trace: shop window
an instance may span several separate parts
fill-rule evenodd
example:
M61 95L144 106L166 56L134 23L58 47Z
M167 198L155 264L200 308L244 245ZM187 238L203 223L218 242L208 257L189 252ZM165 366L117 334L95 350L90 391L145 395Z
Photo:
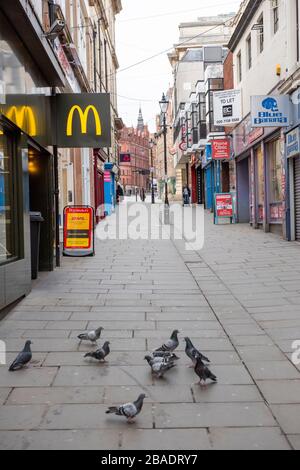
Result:
M0 125L0 264L7 262L16 258L17 254L16 225L17 227L16 212L16 203L14 177L15 173L14 168L14 164L12 139L6 134Z
M268 144L268 152L270 168L270 203L278 203L282 202L282 167L281 160L280 141L276 140Z
M264 216L264 161L262 149L259 147L256 152L257 158L257 186L258 208L258 217L260 221L263 220Z

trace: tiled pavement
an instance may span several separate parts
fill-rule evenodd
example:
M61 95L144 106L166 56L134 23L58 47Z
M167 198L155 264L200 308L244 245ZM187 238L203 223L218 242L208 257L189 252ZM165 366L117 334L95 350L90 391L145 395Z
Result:
M12 361L28 337L33 340L34 362L29 369L11 375L5 367L0 367L0 449L212 449L300 449L300 372L291 362L292 342L300 338L300 245L287 243L272 235L253 230L243 225L213 227L207 215L205 248L198 253L185 251L183 243L167 241L109 241L97 243L97 256L92 259L64 259L62 269L42 275L31 293L0 324L0 338L7 342L8 362ZM161 344L175 327L181 331L180 364L162 381L153 380L143 359L146 352ZM188 334L212 361L212 368L220 382L203 390L195 384L196 378L183 351L183 338ZM101 325L105 328L103 338L111 341L112 352L108 365L97 365L83 359L84 353L93 347L76 340L78 332ZM123 420L105 415L106 406L134 400L141 391L148 395L143 412L134 425L128 426Z

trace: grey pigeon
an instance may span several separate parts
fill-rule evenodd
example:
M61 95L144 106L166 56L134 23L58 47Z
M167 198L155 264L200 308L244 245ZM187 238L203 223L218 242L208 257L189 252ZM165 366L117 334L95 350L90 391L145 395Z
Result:
M185 351L187 356L191 359L194 365L196 364L198 358L200 358L202 362L210 363L210 360L206 357L198 350L195 348L190 338L186 337L185 339L186 343L186 347Z
M130 403L122 405L123 406L113 407L109 407L109 408L106 412L106 414L114 414L118 416L123 416L128 419L126 420L130 423L133 423L133 419L138 415L139 415L142 410L144 402L146 395L142 394L138 398L134 403Z
M110 354L110 343L106 341L102 348L94 352L87 353L84 357L86 358L90 357L89 358L97 359L96 360L105 362L105 358Z
M159 352L170 352L172 353L178 348L179 344L178 336L179 332L178 330L174 330L172 334L170 339L164 344L163 343L162 347L157 349L156 351Z
M155 359L151 358L151 356L146 356L145 359L148 363L151 368L153 374L154 374L159 378L163 378L164 374L176 366L173 362L169 362L164 360L160 361L158 361Z
M152 357L155 358L164 359L170 361L175 361L179 360L179 358L176 354L168 352L160 351L153 351L152 353Z
M85 341L89 341L93 343L100 339L101 334L103 330L103 328L101 327L96 330L88 332L85 333L78 336L78 339Z
M32 357L31 346L32 342L31 341L27 341L23 350L17 357L10 367L9 370L11 372L17 371L21 369L31 361Z
M210 379L211 381L216 382L217 382L217 377L209 370L207 366L206 367L200 358L197 358L197 361L195 367L195 372L199 378L200 380L200 384L201 386L203 381L205 385L206 383L206 381Z

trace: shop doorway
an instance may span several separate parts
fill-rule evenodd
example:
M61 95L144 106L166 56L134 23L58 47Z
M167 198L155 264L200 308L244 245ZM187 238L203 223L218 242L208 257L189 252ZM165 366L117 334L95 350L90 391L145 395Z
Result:
M297 241L300 241L300 157L296 157L294 161L294 184L295 206L295 237Z
M39 271L52 271L54 267L55 223L54 194L53 156L45 150L37 148L29 145L28 150L29 193L29 204L30 212L40 212L44 220L41 224L39 258Z
M237 215L239 223L250 223L250 209L249 198L250 194L249 171L249 158L246 158L237 163Z

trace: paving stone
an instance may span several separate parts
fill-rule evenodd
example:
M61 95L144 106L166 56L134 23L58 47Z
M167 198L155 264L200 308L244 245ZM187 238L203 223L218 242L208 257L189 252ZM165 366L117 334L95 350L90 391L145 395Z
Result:
M258 362L248 362L247 365L251 373L255 380L278 380L283 379L287 380L292 379L300 379L300 374L292 364L288 362L279 361L270 361L268 362L262 361Z
M217 338L209 339L204 338L206 339L201 339L201 343L197 345L203 352L208 351L233 351L234 349L232 345L228 339L222 339ZM147 341L148 345L148 350L152 351L161 345L161 341L153 339L150 339ZM184 352L185 346L182 342L178 350ZM198 338L191 336L192 341L196 342ZM165 336L164 341L167 339Z
M168 389L165 387L160 385L160 381L156 381L154 385L143 385L143 389L147 397L147 403L152 402L155 407L157 403L193 403L193 398L191 388L188 384L180 385L174 385ZM124 396L134 396L138 397L141 392L141 387L137 386L105 387L105 397L104 402L107 404L111 403L116 404L123 403Z
M170 405L158 406L155 410L155 417L156 427L161 428L196 428L219 427L271 427L277 425L269 410L264 404L256 403L241 404L237 403L233 404L216 403L212 404L204 404L198 403L196 404L184 404L179 408L175 405Z
M72 313L70 312L50 312L46 311L42 310L44 311L34 312L27 312L24 315L24 311L14 311L14 313L13 314L9 316L9 320L13 320L14 321L18 320L20 321L24 320L25 317L27 322L28 321L64 321L69 320Z
M259 387L267 401L272 404L300 404L300 380L279 380L269 381L263 380L265 381L259 381L258 384Z
M45 387L17 388L11 393L7 402L8 405L17 405L40 404L50 405L61 404L102 404L104 401L104 387L96 386L98 387Z
M58 369L55 367L49 368L45 367L41 368L35 368L31 365L27 369L25 368L21 370L14 373L8 371L8 367L0 367L0 381L1 387L23 387L46 386L50 386L52 383L57 373Z
M124 367L122 370L118 367L111 367L90 361L91 366L83 367L74 367L64 366L60 368L53 385L56 386L69 386L73 387L84 386L125 385L140 385L135 378L124 371Z
M69 330L67 331L74 330L78 330L85 331L87 327L88 323L87 321L72 321L68 320L70 321L51 321L47 323L46 329L53 330Z
M285 437L281 433L280 428L246 428L243 427L235 429L222 428L216 429L210 429L209 434L213 449L216 450L270 450L290 450L290 447Z
M0 393L0 406L4 404L10 393L12 389L10 388L2 388L2 384L1 382Z
M32 348L33 353L45 352L49 352L51 351L55 352L74 351L78 351L78 342L68 339L35 339ZM24 347L25 339L16 340L18 339L9 339L6 341L7 351L10 352L20 352Z
M173 450L175 449L180 451L183 450L210 450L211 447L207 431L204 429L196 429L191 432L191 430L185 429L166 429L144 430L135 430L129 429L124 432L122 439L122 449L131 450Z
M300 404L295 405L291 404L286 405L271 405L272 411L284 432L287 434L300 434L300 418L299 420L300 412Z
M238 347L238 351L244 361L248 363L248 362L271 361L286 361L286 357L280 350L280 349L275 346L252 346L246 347Z
M41 422L43 416L46 408L44 406L36 405L26 405L22 406L0 406L0 430L28 430L37 428Z
M6 327L15 330L27 330L25 329L34 330L40 330L46 327L47 323L47 321L18 321L6 320L0 323L0 335L1 333L1 329Z
M293 448L293 450L300 450L300 434L296 435L288 435L287 437L289 441Z
M117 432L106 430L105 433L101 431L80 430L62 431L57 430L53 431L46 431L41 430L37 431L10 431L0 432L0 448L3 450L85 450L118 450L119 446L119 436Z
M244 386L236 385L233 386L229 385L222 385L218 384L218 386L210 385L205 388L195 385L192 387L193 391L193 396L196 402L201 403L233 403L237 402L242 403L261 402L264 400L254 385L242 385Z
M83 429L96 430L103 429L101 430L113 429L117 432L122 432L123 429L127 429L128 425L126 421L123 417L119 417L112 415L106 415L107 405L94 405L78 404L76 405L59 405L51 407L44 417L40 427L42 429L64 430ZM152 429L153 424L152 419L152 406L144 404L143 412L137 419L135 424L132 425L133 429ZM129 395L127 400L127 402L137 398ZM0 417L1 415L1 408L0 410Z

